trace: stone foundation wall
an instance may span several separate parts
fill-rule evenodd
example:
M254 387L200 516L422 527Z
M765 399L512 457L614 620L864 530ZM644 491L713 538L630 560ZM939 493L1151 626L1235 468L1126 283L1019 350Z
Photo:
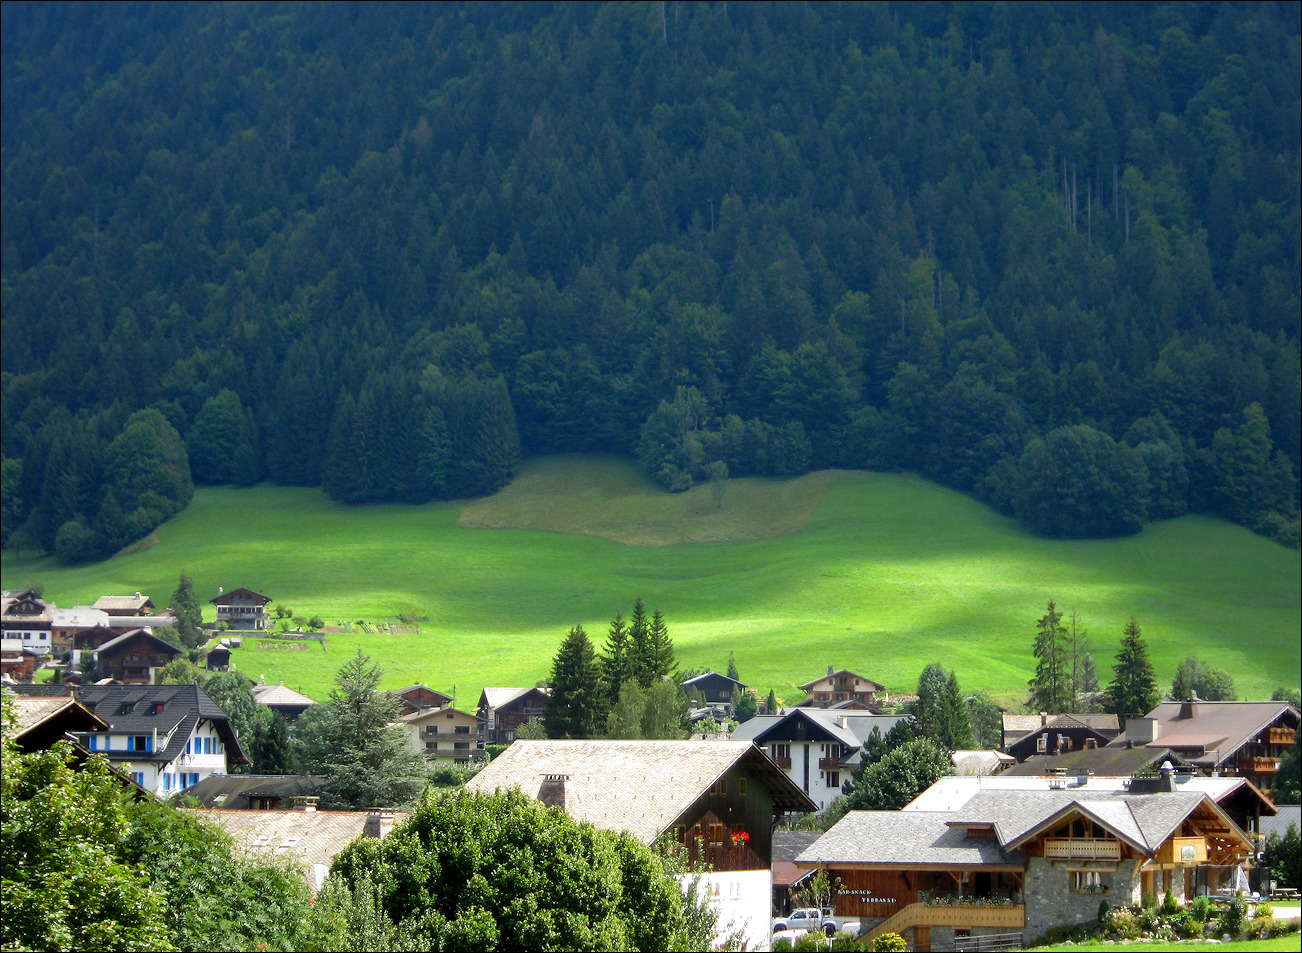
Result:
M1030 859L1025 879L1026 937L1032 941L1052 927L1064 925L1090 924L1097 920L1100 901L1107 900L1111 907L1134 902L1138 897L1140 878L1133 860L1120 861L1115 873L1105 876L1105 882L1111 881L1111 888L1102 893L1075 892L1071 889L1072 877L1069 868L1081 865L1062 861L1050 861L1039 857Z

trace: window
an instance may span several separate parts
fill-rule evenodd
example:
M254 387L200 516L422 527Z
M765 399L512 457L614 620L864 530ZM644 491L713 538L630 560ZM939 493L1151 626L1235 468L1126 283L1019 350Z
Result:
M1040 735L1037 739L1037 752L1046 752L1048 739L1046 735Z
M1078 870L1070 871L1071 882L1070 888L1073 892L1096 893L1102 892L1107 886L1103 880L1102 871L1094 869L1088 870Z
M454 749L459 751L464 750L469 750L469 742L454 742Z
M738 794L744 797L747 793L747 778L743 777L738 780Z
M827 772L827 785L831 788L839 788L840 786L839 771Z
M712 843L722 843L724 839L724 824L712 822L709 825L709 841Z
M136 772L132 775L137 785L143 788L145 783L145 779L144 772Z
M426 751L437 751L438 745L437 741L426 741Z
M457 725L454 729L454 733L459 734L470 734L470 729L468 725Z
M136 751L145 752L151 750L150 736L128 736L128 751Z
M717 780L714 787L713 793L717 795L727 795L728 791L728 782L726 777L722 777Z

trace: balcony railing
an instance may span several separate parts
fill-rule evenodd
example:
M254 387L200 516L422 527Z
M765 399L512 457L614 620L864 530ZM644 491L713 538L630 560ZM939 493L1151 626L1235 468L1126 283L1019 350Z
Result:
M1270 757L1250 756L1237 759L1237 769L1242 773L1275 773L1278 769L1278 759Z
M790 770L792 766L792 760L790 757L778 756L773 756L772 759L776 765L778 767L783 770Z
M1049 859L1120 859L1120 841L1101 838L1047 838L1045 842L1045 857Z
M841 769L840 759L835 757L825 757L819 759L818 765L820 771L836 771Z
M1267 743L1275 745L1290 746L1294 744L1295 738L1295 732L1293 729L1281 728L1269 728L1267 734Z

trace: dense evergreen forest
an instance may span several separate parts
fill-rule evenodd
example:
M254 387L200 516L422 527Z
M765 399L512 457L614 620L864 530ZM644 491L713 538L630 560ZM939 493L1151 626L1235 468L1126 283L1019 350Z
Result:
M912 469L983 499L1042 535L1120 535L1189 510L1215 512L1296 547L1302 448L1299 341L1302 10L1296 3L713 3L6 3L3 7L3 543L79 560L110 555L186 505L195 482L318 485L341 503L465 498L502 487L522 454L596 450L631 455L668 490L727 475L789 475L826 467Z

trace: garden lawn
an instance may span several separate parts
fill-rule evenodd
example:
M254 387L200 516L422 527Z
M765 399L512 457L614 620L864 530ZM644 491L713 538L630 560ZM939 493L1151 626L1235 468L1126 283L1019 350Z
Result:
M1193 940L1168 942L1140 940L1125 943L1117 941L1104 941L1072 943L1032 948L1038 951L1049 951L1054 950L1087 953L1094 951L1115 951L1132 948L1149 953L1160 953L1165 950L1171 953L1186 953L1190 951L1217 951L1221 953L1245 953L1251 951L1302 951L1302 936L1296 933L1282 937L1264 940L1234 941L1225 943Z
M102 594L144 591L163 606L186 570L203 600L244 585L299 613L337 622L421 617L421 635L334 634L308 652L245 647L232 656L239 669L323 698L342 659L360 647L385 666L387 688L420 682L457 694L459 705L470 708L484 685L532 685L548 676L552 656L570 626L581 623L600 647L610 618L640 597L665 614L681 667L724 669L733 650L742 680L793 702L802 696L795 687L835 667L852 669L897 691L912 691L921 668L934 661L957 671L962 687L1018 700L1032 674L1035 624L1051 598L1085 625L1104 684L1127 617L1137 615L1163 686L1188 654L1231 672L1241 697L1265 698L1278 685L1296 685L1301 662L1300 554L1225 522L1193 515L1158 524L1131 538L1093 541L1053 541L1034 537L970 498L911 475L836 471L789 480L729 480L720 508L706 486L675 497L657 490L623 460L567 455L527 462L518 481L491 499L459 505L340 507L315 490L282 487L200 488L191 506L142 543L102 563L74 568L5 551L2 572L4 589L41 585L58 605L88 604Z

